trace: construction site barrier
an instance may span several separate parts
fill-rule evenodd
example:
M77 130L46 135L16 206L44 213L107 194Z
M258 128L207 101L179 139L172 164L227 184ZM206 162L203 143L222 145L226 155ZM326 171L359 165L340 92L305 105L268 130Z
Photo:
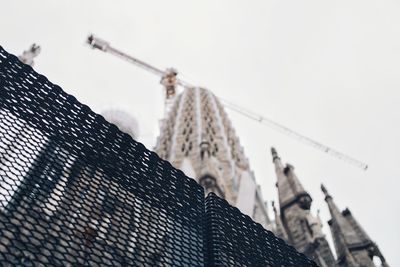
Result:
M204 197L203 188L191 179L126 134L55 85L0 47L0 266L297 266L317 266L313 262L220 198L213 194Z

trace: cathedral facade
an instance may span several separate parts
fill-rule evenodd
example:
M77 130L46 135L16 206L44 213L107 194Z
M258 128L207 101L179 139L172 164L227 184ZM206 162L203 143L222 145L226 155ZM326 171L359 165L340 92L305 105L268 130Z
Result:
M326 189L322 187L332 217L329 222L336 252L336 258L330 247L325 235L322 230L322 223L319 217L311 212L312 198L295 174L293 166L288 164L284 165L275 149L271 149L273 162L276 171L279 206L273 203L274 219L270 219L267 210L266 202L250 168L249 163L233 127L222 105L216 96L208 90L201 88L187 88L180 94L175 96L160 127L160 135L157 140L155 150L161 158L169 161L175 167L180 169L204 187L206 193L213 192L223 198L269 230L270 230L313 260L321 267L369 267L388 266L378 247L369 237L348 209L341 211L337 208ZM375 264L374 257L379 258L380 264Z

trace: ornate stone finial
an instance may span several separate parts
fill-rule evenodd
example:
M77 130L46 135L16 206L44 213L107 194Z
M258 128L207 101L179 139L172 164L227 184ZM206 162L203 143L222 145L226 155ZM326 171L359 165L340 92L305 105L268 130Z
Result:
M329 195L327 190L325 186L322 184L321 183L321 188L322 192L326 195Z
M294 170L295 169L293 165L289 163L287 163L284 169L284 172L287 176L289 172L293 172Z
M28 65L33 66L34 63L33 60L40 52L41 51L41 47L37 45L34 42L29 49L30 50L25 50L21 56L19 56L19 60L24 63Z
M273 161L278 158L279 159L278 153L277 152L275 148L273 147L271 147L271 152L273 159Z
M326 188L322 183L321 185L321 189L325 196L325 199L330 198L332 198Z

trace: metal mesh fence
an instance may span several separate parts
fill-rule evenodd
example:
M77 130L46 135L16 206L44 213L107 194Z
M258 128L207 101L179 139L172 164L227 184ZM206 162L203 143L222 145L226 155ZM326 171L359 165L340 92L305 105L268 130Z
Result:
M260 224L256 223L249 217L243 214L236 208L229 205L225 200L218 197L211 192L207 197L205 202L207 211L206 216L206 239L209 245L207 248L207 265L212 266L317 266L314 262L310 260L280 239L271 232L264 229Z
M287 266L312 266L311 262L248 218L213 195L208 196L206 206L202 187L127 135L66 93L0 47L0 266L215 266L275 266L275 262ZM247 248L240 248L245 243Z

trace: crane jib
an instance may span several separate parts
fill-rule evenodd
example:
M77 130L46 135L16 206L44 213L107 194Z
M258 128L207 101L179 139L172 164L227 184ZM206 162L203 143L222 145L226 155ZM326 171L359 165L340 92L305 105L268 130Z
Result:
M262 124L274 129L303 143L313 147L332 156L342 160L352 165L364 170L368 170L368 165L347 155L311 139L265 117L248 110L237 105L231 103L219 97L218 97L225 107L242 115L250 119L257 121ZM87 43L94 49L98 49L104 52L115 55L148 71L154 74L163 77L166 73L166 72L151 65L114 48L107 42L91 34L87 39ZM189 83L178 78L176 84L186 88L196 87Z

